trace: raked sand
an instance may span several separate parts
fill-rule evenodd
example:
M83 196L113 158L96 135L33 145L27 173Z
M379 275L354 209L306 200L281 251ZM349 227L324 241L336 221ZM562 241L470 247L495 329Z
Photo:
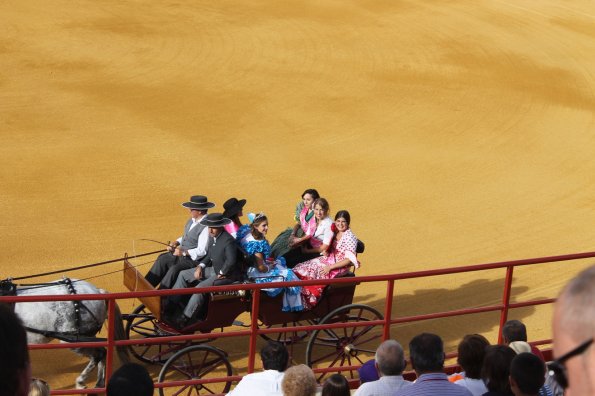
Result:
M291 223L292 211L303 189L315 187L330 201L332 211L349 209L354 232L367 243L359 274L382 274L595 250L595 4L589 1L415 1L405 0L253 2L116 1L84 2L18 0L0 3L0 196L2 276L25 276L157 249L142 237L166 241L178 237L188 213L179 205L193 194L205 194L220 207L230 195L248 199L247 211L266 211L271 223L270 239ZM501 299L502 270L396 284L395 313L403 314L496 303ZM519 269L512 292L515 301L554 296L567 279L589 262ZM481 332L496 342L497 315L489 315L395 327L392 335L404 343L421 330L438 331L451 351L466 332ZM66 351L34 352L34 374L50 381L55 389L70 386L84 364ZM531 338L550 338L551 308L547 306L516 310L510 315L527 322ZM85 278L110 291L124 291L120 274L100 275L120 269L118 264L67 274ZM359 285L355 300L382 309L385 285ZM246 339L231 344L234 368L245 373ZM123 301L122 310L129 313L136 304Z

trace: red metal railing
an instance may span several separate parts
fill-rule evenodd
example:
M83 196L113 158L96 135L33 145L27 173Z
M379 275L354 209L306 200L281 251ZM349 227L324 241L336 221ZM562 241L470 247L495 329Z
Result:
M262 334L341 328L378 325L383 327L382 340L390 338L391 325L487 312L500 311L499 342L501 342L501 328L506 321L509 309L553 303L555 298L540 299L513 303L510 302L514 267L577 260L595 257L595 252L582 253L457 267L378 276L359 276L355 279L360 283L373 282L387 282L385 301L384 320L344 323L335 323L323 325L291 326L281 328L265 329L258 327L258 317L261 288L279 287L299 285L309 285L353 283L355 278L269 283L265 284L246 284L204 288L201 292L228 290L252 290L252 308L250 330L228 331L223 333L193 334L137 340L114 340L115 304L117 300L159 295L188 294L195 292L193 288L186 289L85 295L55 296L10 296L0 297L0 302L66 301L85 300L108 300L108 332L106 341L62 344L40 344L30 345L29 349L56 349L80 347L107 347L106 369L108 380L112 370L114 347L119 346L141 344L160 344L174 341L195 340L245 336L249 336L248 361L248 372L253 372L255 367L256 347L257 337ZM392 307L395 282L408 279L431 277L497 269L505 268L506 272L501 303L477 308L460 309L392 318ZM239 380L242 376L232 376L204 380L180 381L173 383L156 383L157 388L166 387L174 385L208 383L219 381ZM53 390L51 394L58 395L96 393L105 392L105 387L80 390ZM352 365L339 368L319 368L316 372L346 371L360 367ZM552 340L541 340L531 343L538 345L549 344Z

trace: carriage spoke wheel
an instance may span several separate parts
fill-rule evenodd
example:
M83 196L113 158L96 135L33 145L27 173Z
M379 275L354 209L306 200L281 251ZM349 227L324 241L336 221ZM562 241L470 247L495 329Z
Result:
M204 379L229 376L232 376L232 368L225 353L217 348L205 345L193 345L181 350L176 353L166 362L161 371L158 378L158 382ZM225 382L218 382L178 386L163 388L159 388L159 392L160 396L169 395L183 395L188 396L195 395L224 394L228 392L231 386L231 381Z
M300 343L308 337L311 332L306 330L301 330L299 331L285 332L262 334L259 335L267 341L270 340L279 342L286 346L288 350L290 362L297 364L296 357L296 353L294 350L294 346ZM258 324L259 328L265 328L269 329L274 328L282 328L316 324L314 320L295 321L274 325L264 325L259 319Z
M302 331L284 332L263 334L259 334L263 339L268 340L276 341L286 345L294 344L302 341L307 338L310 332L306 330L300 330ZM294 327L308 325L312 325L316 324L313 320L300 321L296 321L285 323L278 325L273 325L265 326L259 319L258 324L259 328L265 328L269 329L274 328L279 328Z
M314 369L360 365L373 358L378 344L382 337L382 326L362 326L319 330L315 330L309 340L306 351L306 364ZM319 324L374 321L383 319L383 315L373 308L366 305L352 304L337 309L325 316ZM321 381L334 373L317 373L317 381ZM346 369L344 373L349 372L350 378L356 378L356 370Z
M156 320L152 313L141 303L128 317L125 329L127 339L144 339L165 336L178 335L164 332L156 326ZM166 362L174 353L191 344L187 342L174 343L170 342L162 344L147 344L129 345L129 349L134 357L143 362L157 364Z

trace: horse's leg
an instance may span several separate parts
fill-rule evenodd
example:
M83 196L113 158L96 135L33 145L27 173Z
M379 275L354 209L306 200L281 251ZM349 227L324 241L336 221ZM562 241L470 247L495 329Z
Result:
M105 385L105 370L106 372L105 365L105 360L101 360L97 362L97 370L98 372L97 377L97 381L95 387L98 388L103 388Z
M97 365L97 381L95 387L98 388L103 388L105 385L105 373L106 369L105 364L106 351L105 348L98 348L96 353L93 358Z
M76 379L76 389L85 389L86 387L86 381L88 377L90 372L94 369L97 364L94 358L88 354L84 353L80 348L76 353L89 357L89 362L85 368Z
M98 371L96 387L102 388L105 383L105 360L106 352L105 348L77 348L72 350L76 353L89 358L89 362L85 368L77 378L76 381L76 389L86 389L86 382L91 372L98 366Z

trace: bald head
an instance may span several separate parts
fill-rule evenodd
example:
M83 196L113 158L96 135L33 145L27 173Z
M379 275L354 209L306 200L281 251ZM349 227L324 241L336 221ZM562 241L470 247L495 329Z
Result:
M390 376L401 375L406 366L406 362L404 358L404 352L402 347L396 340L386 340L378 348L375 355L376 364L379 372L383 376Z
M582 272L575 278L570 281L562 291L556 304L557 320L563 324L565 329L574 340L581 343L587 339L595 336L595 265Z
M568 283L561 293L555 305L553 324L554 356L557 358L574 350L581 344L595 336L595 265L582 272L575 278ZM590 395L595 395L595 376L584 374L595 372L595 347L591 346L578 355L569 358L565 361L568 383L565 395L569 396Z

